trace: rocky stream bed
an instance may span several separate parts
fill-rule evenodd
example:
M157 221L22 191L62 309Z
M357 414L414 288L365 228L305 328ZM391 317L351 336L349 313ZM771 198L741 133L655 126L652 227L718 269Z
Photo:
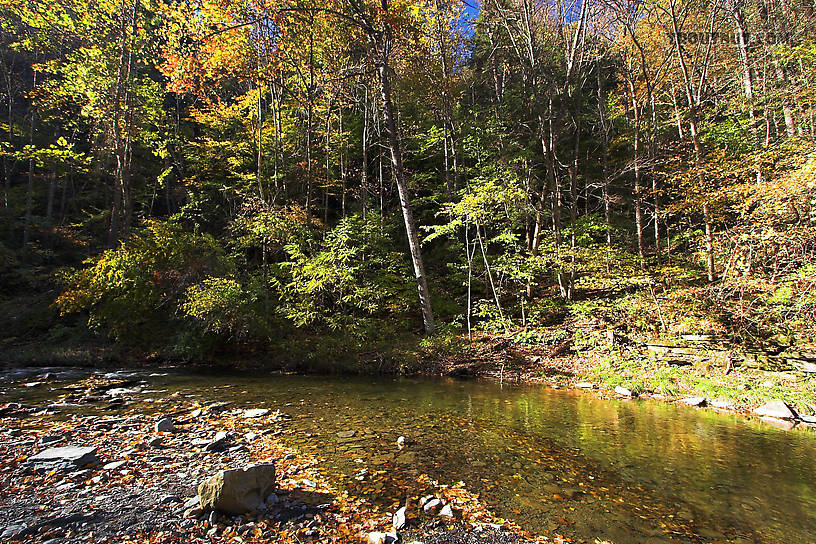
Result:
M405 490L405 508L384 510L333 486L321 471L321 460L286 447L277 438L290 420L286 413L271 408L237 409L227 403L197 404L173 395L149 400L150 409L121 414L129 390L137 381L93 377L60 387L61 395L35 405L7 403L0 407L0 540L12 542L64 543L75 542L344 542L503 543L534 542L511 524L495 519L476 497L461 486L437 486L428 478L420 478L421 487ZM100 414L84 415L71 412L71 407L93 405ZM51 379L48 374L26 383L35 388ZM395 451L406 446L399 442L392 445Z

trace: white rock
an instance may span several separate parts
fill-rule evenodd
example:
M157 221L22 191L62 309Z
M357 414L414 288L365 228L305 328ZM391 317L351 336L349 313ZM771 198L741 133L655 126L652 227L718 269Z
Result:
M442 506L442 502L437 498L432 498L425 502L422 507L425 513L436 513Z
M97 461L96 453L97 449L93 447L64 446L64 447L49 448L29 458L28 461L32 463L41 463L45 464L54 463L69 463L81 467Z
M704 397L688 397L690 398L685 398L680 401L690 406L699 407L705 406L708 400Z
M720 409L727 409L731 407L732 406L731 402L725 399L714 399L710 404L712 407Z
M585 389L594 389L596 385L590 382L580 382L576 384L575 385L576 388Z
M243 418L256 418L266 416L270 411L269 409L261 408L254 409L248 409L243 411Z
M754 413L760 416L782 419L796 419L798 414L787 404L780 400L775 400L766 403L755 410Z
M451 519L454 517L453 511L450 505L446 505L439 511L439 516Z
M625 387L619 386L614 387L614 392L619 395L626 396L624 397L629 397L633 396L633 392Z
M367 534L366 544L390 544L398 542L398 536L394 533L372 532Z
M406 507L400 507L394 514L392 520L392 526L394 531L398 531L402 529L405 525L406 521Z

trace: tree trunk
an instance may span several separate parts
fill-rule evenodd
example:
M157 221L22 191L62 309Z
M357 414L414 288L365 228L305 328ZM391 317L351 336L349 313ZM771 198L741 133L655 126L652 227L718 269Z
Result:
M398 132L392 100L389 67L389 60L392 41L390 27L372 37L379 57L378 68L383 117L385 123L391 155L392 167L398 190L409 245L409 249L417 283L425 333L429 335L434 332L434 319L432 311L429 291L416 228L413 217L403 165L401 144Z

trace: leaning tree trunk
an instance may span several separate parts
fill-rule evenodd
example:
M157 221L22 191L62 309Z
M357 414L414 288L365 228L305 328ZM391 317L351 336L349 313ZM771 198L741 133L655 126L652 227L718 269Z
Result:
M401 153L401 144L397 130L394 109L391 96L391 87L389 69L389 57L392 41L390 29L386 27L385 31L377 33L373 38L379 58L378 68L383 116L386 128L391 155L391 159L407 234L410 253L416 278L423 319L425 334L432 334L434 330L434 319L432 311L429 292L417 232L412 213Z

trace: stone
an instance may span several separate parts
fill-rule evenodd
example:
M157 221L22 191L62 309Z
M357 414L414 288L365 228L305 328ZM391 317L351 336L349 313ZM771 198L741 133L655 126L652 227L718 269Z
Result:
M161 497L158 503L160 505L166 505L174 503L181 501L180 500L177 496L168 494Z
M24 525L17 524L13 524L6 527L0 534L0 538L5 539L11 539L20 536L25 532L26 528Z
M732 406L731 402L725 399L715 399L709 404L713 407L719 409L728 409Z
M634 396L633 392L627 388L621 386L617 386L614 388L614 392L619 395L626 397L630 397Z
M183 514L186 519L198 519L204 512L202 508L198 507L194 507L187 510Z
M422 507L424 512L430 514L436 513L442 506L442 502L437 498L432 498L425 502Z
M447 505L443 506L439 513L439 516L451 519L454 517L453 511L450 505Z
M704 397L688 397L690 398L685 398L681 400L684 404L695 407L701 407L706 406L708 400Z
M256 418L266 416L270 411L269 409L259 408L254 409L248 409L243 411L243 418Z
M576 384L575 383L575 387L581 389L593 389L595 388L595 384L590 382L580 382Z
M47 449L29 458L28 462L39 464L58 464L63 463L72 465L76 467L81 467L98 461L96 454L97 448L93 447L71 446L65 446Z
M343 439L347 438L351 438L356 434L356 430L348 430L346 431L341 431L336 433L339 438Z
M207 451L216 452L225 450L227 448L230 438L230 434L227 432L221 431L216 433L215 437L213 440L206 444L205 448Z
M800 418L803 422L811 424L816 424L816 416L812 415L800 415Z
M119 460L121 461L116 461L108 463L103 466L103 470L107 470L110 471L118 469L126 464L128 462L125 460Z
M781 400L775 400L766 403L754 410L754 413L760 416L781 419L797 419L797 414L791 407Z
M161 418L155 425L155 432L172 432L175 430L175 426L170 418Z
M158 448L162 446L162 438L161 436L157 436L148 441L148 445L153 448Z
M760 420L770 425L779 429L788 431L793 429L797 425L794 421L772 417L764 416L759 418Z
M372 532L367 534L366 544L392 544L398 542L398 537L396 533Z
M399 449L402 449L405 445L405 440L406 440L404 436L399 436L396 442L396 443Z
M275 486L275 466L271 463L253 465L242 469L230 469L221 471L199 485L198 490L201 507L205 509L210 508L232 514L241 514L255 510L272 492Z
M406 507L400 507L394 514L392 520L392 526L395 532L403 529L406 523Z

